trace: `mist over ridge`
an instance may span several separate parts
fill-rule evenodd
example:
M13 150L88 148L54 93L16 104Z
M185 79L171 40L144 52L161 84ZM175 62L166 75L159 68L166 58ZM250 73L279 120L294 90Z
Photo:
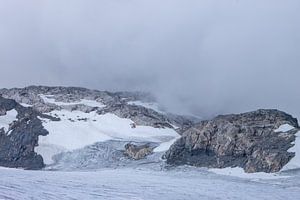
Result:
M43 0L38 2L33 0L23 1L11 0L13 1L0 1L0 51L1 87L24 87L30 85L48 85L77 86L100 90L121 91L144 91L153 93L159 102L173 111L185 114L189 113L206 117L224 113L243 112L263 108L277 108L300 117L299 105L300 99L299 91L300 57L300 32L299 15L300 2L296 0L280 1L238 0L206 0L200 1L192 0L188 2L179 0L153 1L142 0L110 1L99 0L81 1L57 1Z

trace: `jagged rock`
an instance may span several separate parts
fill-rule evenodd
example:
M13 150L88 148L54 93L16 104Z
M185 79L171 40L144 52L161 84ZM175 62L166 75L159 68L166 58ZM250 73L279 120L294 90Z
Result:
M293 146L292 142L295 141L295 135L299 128L297 120L291 116L283 112L276 110L258 110L258 111L235 115L227 115L219 116L212 120L208 121L204 121L197 124L183 133L182 137L174 143L164 156L167 160L167 163L173 165L181 165L185 164L202 167L220 168L231 167L242 167L247 172L277 172L295 155L287 150ZM273 130L284 124L288 124L296 128L286 133L278 133Z
M156 147L154 147L149 144L137 145L130 143L129 143L125 145L125 150L124 154L130 158L135 160L139 160L144 158L149 155L153 153L153 149Z
M0 131L0 166L11 167L19 167L27 169L40 169L44 167L43 158L39 155L34 152L34 148L38 145L38 135L46 135L49 133L43 128L41 120L37 118L40 116L46 118L53 119L52 117L41 114L34 110L30 108L26 108L17 103L16 101L0 97L0 109L5 113L14 109L17 111L17 120L13 121L10 125L8 130L4 130L4 127Z

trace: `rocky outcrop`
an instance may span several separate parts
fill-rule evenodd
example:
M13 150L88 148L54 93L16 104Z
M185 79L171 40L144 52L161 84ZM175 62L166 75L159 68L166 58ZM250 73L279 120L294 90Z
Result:
M125 150L124 154L128 157L135 160L139 160L144 158L149 155L152 154L155 147L155 146L148 144L138 145L131 143L129 143L125 145Z
M292 142L295 141L295 135L299 128L297 120L291 116L283 112L276 110L258 110L258 111L235 115L227 115L219 116L212 120L200 122L184 132L181 138L174 143L164 156L168 164L175 165L184 165L184 164L202 167L216 168L235 167L242 167L247 172L277 172L294 157L294 153L288 152L288 149L293 146ZM288 124L296 128L286 132L276 132L275 129L284 124Z
M96 111L100 115L108 113L112 113L122 118L128 118L135 122L136 125L150 126L158 128L172 128L176 127L177 131L181 134L183 131L192 126L193 121L187 117L164 113L160 113L152 109L137 105L132 105L128 102L135 101L153 102L154 98L150 94L138 92L118 92L114 93L112 92L92 90L76 87L58 87L36 86L31 86L24 88L0 89L0 95L6 98L13 99L19 103L25 104L32 107L35 110L42 113L46 113L55 110L65 109L68 110L76 110L86 112ZM92 107L84 104L62 105L58 105L44 101L41 95L51 95L54 100L59 102L72 103L77 102L83 99L92 100L98 102L103 103L104 107Z
M43 128L41 120L37 116L54 120L58 120L53 118L46 115L41 114L30 108L26 108L22 106L13 100L2 98L0 95L0 109L2 117L6 117L6 113L13 110L17 112L16 118L9 126L8 130L0 127L0 166L9 167L31 169L40 169L44 167L43 158L39 155L34 152L34 148L38 145L38 135L46 135L49 133Z

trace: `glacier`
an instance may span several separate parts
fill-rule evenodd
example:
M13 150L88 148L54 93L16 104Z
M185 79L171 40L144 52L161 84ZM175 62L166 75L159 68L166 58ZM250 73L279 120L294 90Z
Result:
M300 192L300 171L290 172L284 176L278 175L277 179L258 179L233 177L215 174L203 169L197 169L186 167L181 169L161 170L157 170L141 168L104 169L92 171L27 171L19 169L12 169L0 168L0 199L23 200L51 200L58 199L65 200L78 199L125 200L150 200L154 199L187 200L201 200L224 199L249 200L258 199L273 200L277 199L294 200L299 198Z

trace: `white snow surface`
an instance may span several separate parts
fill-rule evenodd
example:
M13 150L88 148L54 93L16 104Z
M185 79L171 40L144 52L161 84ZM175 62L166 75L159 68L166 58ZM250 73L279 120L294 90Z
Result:
M97 114L96 112L86 113L79 111L73 111L62 110L58 111L53 111L47 114L61 118L61 121L53 121L46 119L42 119L44 128L50 132L47 136L39 136L39 146L34 150L39 154L41 154L45 160L45 164L52 164L53 160L49 158L58 153L82 148L88 145L113 139L116 140L157 142L160 143L168 142L179 136L175 130L168 128L156 128L148 126L138 126L132 129L131 125L133 121L129 119L122 118L110 113L102 115ZM50 151L49 147L55 149Z
M41 155L42 155L44 163L47 164L53 164L54 162L52 158L53 156L63 152L65 152L68 150L62 146L56 145L54 144L42 143L37 147L35 147L35 152L36 152Z
M184 170L158 171L143 169L108 169L96 171L80 172L44 171L32 171L0 168L0 199L25 200L54 200L58 199L63 200L77 199L96 200L155 200L159 199L166 200L224 200L262 200L294 200L299 198L300 194L300 182L299 174L289 178L270 180L256 181L214 174L206 171L196 170Z
M300 168L300 132L299 130L296 134L296 138L294 144L294 146L287 151L295 153L295 156L283 167L281 171L283 171L295 169ZM275 132L287 132L295 128L295 127L292 126L288 124L283 124L285 125L281 125L277 130L276 128Z
M279 176L278 174L274 173L266 173L262 172L252 173L246 173L243 168L237 167L233 168L229 167L228 168L218 169L209 169L209 171L210 171L217 174L236 177L247 179L254 179L252 180L261 179L272 179L285 178L289 178L284 176Z
M167 151L176 140L180 138L180 136L177 137L169 141L161 143L161 144L152 151L156 152L163 152Z
M151 109L159 113L163 114L167 113L166 112L162 110L158 103L154 102L150 102L134 101L129 101L128 104L130 105L143 106L143 107Z
M292 126L288 124L283 124L285 125L281 125L279 128L274 131L276 132L287 132L295 128L295 127Z
M11 110L6 112L6 115L2 116L0 116L0 129L3 128L4 128L4 131L7 132L9 128L9 126L13 121L17 120L17 118L18 112L14 109Z
M290 162L286 165L284 166L282 170L288 170L300 168L300 132L299 130L296 134L296 138L294 146L287 151L292 152L296 153L295 154L295 157L292 158Z
M39 96L42 98L45 103L56 104L54 105L62 106L79 105L81 104L84 105L92 107L97 107L102 108L106 106L102 103L94 100L82 99L80 101L76 102L60 102L55 100L54 95L46 95L40 94Z
M32 107L33 105L28 104L24 103L20 103L20 105L22 105L24 107Z

